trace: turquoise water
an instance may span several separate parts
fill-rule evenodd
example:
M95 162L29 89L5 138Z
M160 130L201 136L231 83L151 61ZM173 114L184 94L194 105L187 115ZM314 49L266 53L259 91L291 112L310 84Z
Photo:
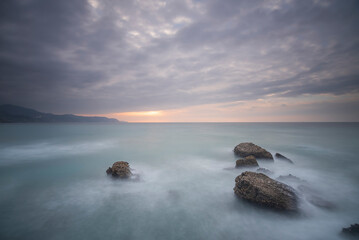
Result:
M204 239L342 239L341 228L359 221L359 124L348 123L212 123L174 124L132 124L112 125L88 124L0 124L0 239ZM232 151L235 145L249 140L265 148L273 154L279 152L293 160L294 165L278 160L271 163L260 161L260 166L274 171L273 178L290 173L306 181L324 199L332 203L336 208L327 209L314 206L301 195L300 214L289 215L254 206L235 197L233 193L234 180L244 169L233 169L236 159ZM116 181L106 175L105 171L114 161L128 161L131 167L141 176L140 181Z

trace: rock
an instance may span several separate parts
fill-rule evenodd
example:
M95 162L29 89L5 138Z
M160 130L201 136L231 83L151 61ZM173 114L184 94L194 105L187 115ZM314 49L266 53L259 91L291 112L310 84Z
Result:
M315 206L322 208L329 209L334 209L335 207L336 206L332 203L320 197L320 193L319 193L310 187L306 185L300 185L299 184L298 189L304 196L306 200Z
M237 160L236 163L236 168L243 167L254 167L259 166L257 162L255 157L251 155L249 156L248 156L242 159Z
M298 190L304 194L310 194L312 195L318 193L318 192L306 184L304 185L300 185L298 186Z
M258 168L256 171L256 172L261 173L268 175L270 175L274 173L272 171L265 168Z
M250 155L252 155L257 158L260 159L272 159L273 161L273 157L271 153L270 153L266 150L252 143L247 142L245 143L241 143L235 147L233 151L234 151L235 154L242 157L246 157Z
M236 177L235 181L236 183L234 189L235 194L239 197L247 200L254 203L267 207L273 208L278 210L295 211L298 209L297 197L295 192L292 188L287 185L274 180L265 175L261 173L257 173L247 171Z
M295 176L291 174L287 174L289 175L281 175L277 178L276 179L276 180L281 181L287 181L300 183L304 182L303 183L307 181L300 179L300 178Z
M345 228L342 229L342 233L346 234L347 235L355 236L359 236L359 224L355 223L357 224L353 224L349 227Z
M294 164L294 162L286 157L279 153L276 153L275 156L276 158L287 161L288 162Z
M335 207L336 206L332 203L316 195L310 195L305 197L307 201L314 205L315 206L326 209L334 209Z
M130 171L129 163L127 162L121 161L117 161L119 162L116 162L112 165L112 169L110 166L106 171L106 172L109 176L110 173L113 177L124 178L128 178L132 176L131 169Z

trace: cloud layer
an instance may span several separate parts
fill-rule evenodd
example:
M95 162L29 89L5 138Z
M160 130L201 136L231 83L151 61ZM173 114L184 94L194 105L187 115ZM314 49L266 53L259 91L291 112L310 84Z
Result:
M281 99L281 105L290 100L323 95L332 96L331 102L336 103L335 96L350 95L354 98L347 102L350 109L358 105L359 75L359 1L331 1L321 0L305 1L275 0L271 1L235 0L136 1L84 0L61 1L53 0L3 0L0 4L0 103L11 103L36 108L43 111L63 113L98 114L122 112L153 111L191 107L197 105L220 104L224 109L228 103L264 99ZM359 117L356 109L355 117Z

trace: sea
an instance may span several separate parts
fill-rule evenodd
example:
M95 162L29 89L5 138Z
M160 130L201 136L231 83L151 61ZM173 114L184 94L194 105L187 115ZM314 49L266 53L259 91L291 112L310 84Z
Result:
M165 240L196 239L216 240L227 239L259 240L284 239L346 239L341 232L343 228L359 222L359 123L139 123L117 124L0 124L0 239L26 239L30 240L75 239ZM274 155L278 152L292 160L294 164L275 158L273 162L264 160L258 161L260 166L273 172L269 177L274 179L290 174L299 179L292 181L283 181L297 191L299 201L299 212L292 214L261 207L237 197L233 191L236 177L245 171L254 171L258 168L234 168L237 158L233 152L234 147L241 142L252 142L266 149ZM127 161L139 179L119 180L106 175L106 169L117 161ZM299 191L297 186L303 182L311 189L308 195ZM316 204L309 200L314 196L321 204Z

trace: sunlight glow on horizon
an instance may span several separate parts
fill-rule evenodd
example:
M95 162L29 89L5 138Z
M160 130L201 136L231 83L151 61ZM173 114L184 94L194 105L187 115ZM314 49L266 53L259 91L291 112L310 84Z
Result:
M118 116L159 116L163 114L163 112L161 111L144 111L140 112L126 112L116 113L112 113Z
M118 112L96 115L105 117L118 119L119 121L136 122L307 122L314 121L323 122L328 121L329 117L330 111L325 111L326 107L333 104L340 104L341 108L345 109L346 104L351 101L356 102L359 98L358 94L347 94L339 96L332 96L329 94L323 94L319 95L308 95L295 98L285 98L281 97L275 98L262 98L254 100L207 104L186 107L173 109L165 109L149 111ZM335 121L346 121L339 114ZM316 109L317 104L320 108Z

